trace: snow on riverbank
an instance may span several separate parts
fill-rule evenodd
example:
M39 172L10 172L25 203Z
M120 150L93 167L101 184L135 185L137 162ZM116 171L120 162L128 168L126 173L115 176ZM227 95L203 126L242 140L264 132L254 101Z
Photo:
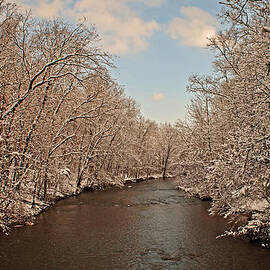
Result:
M234 192L231 196L233 200L229 203L224 203L225 200L210 189L206 189L205 186L190 186L188 181L183 180L176 188L186 193L190 196L196 197L204 201L211 201L211 207L209 210L209 215L214 215L218 214L227 219L232 228L216 238L227 236L230 236L243 238L247 238L252 241L257 242L264 248L270 248L270 223L269 219L270 213L270 207L269 203L266 199L249 197L247 193L244 192L244 188L240 189L238 193Z
M36 216L45 211L54 204L58 201L72 196L76 196L83 192L99 190L104 190L110 188L121 188L131 183L136 183L149 180L154 180L162 177L156 173L155 175L144 176L136 178L126 177L120 177L115 179L109 178L104 178L102 182L92 181L91 183L83 182L79 190L76 186L76 181L71 181L70 185L66 188L65 192L54 191L52 190L48 190L49 194L51 194L49 201L44 201L34 198L32 194L24 194L19 196L12 202L14 211L11 211L4 213L4 211L0 212L0 228L3 232L8 233L10 227L20 227L25 225L29 225L31 226L35 224L34 221Z

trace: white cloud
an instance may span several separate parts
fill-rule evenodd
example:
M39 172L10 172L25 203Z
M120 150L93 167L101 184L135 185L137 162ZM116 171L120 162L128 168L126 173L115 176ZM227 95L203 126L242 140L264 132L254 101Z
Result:
M147 49L149 45L149 39L155 31L159 31L160 27L156 21L146 21L142 19L128 6L128 2L140 2L150 6L160 6L165 0L85 0L78 0L74 2L71 0L38 0L34 1L26 0L17 0L19 3L32 8L33 14L42 17L67 16L72 19L77 20L86 17L88 22L95 25L101 35L105 49L109 50L112 54L124 54L142 51Z
M173 19L168 26L168 32L173 39L177 39L181 45L184 45L198 47L206 47L209 37L214 36L216 32L217 22L216 18L207 12L197 7L190 6L188 7L181 7L180 12L183 16L183 18L178 17Z
M160 6L168 0L130 0L128 1L135 2L140 2L144 4L145 5L152 7L158 7Z
M164 99L165 95L164 97L164 93L160 92L161 93L155 93L152 95L152 99L155 101L159 101Z

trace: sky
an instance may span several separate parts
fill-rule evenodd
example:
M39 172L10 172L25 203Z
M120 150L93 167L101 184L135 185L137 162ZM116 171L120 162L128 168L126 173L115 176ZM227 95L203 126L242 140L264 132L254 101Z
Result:
M207 74L211 73L214 53L206 48L207 38L215 35L219 27L216 17L219 9L218 0L15 0L22 8L31 8L33 16L44 17L63 17L69 20L76 21L86 17L86 23L95 25L101 38L101 46L115 56L116 69L112 70L112 76L125 90L126 95L135 99L139 105L145 118L159 122L168 122L173 123L179 119L184 120L187 112L186 108L190 101L192 95L185 92L189 76L194 73Z

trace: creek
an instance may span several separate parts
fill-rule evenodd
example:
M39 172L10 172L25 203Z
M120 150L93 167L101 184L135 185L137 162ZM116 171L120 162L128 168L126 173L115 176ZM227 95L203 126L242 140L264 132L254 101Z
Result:
M213 217L208 215L209 203L201 201L195 198L189 198L182 192L175 189L177 179L164 180L160 179L130 185L118 190L108 190L100 192L83 193L78 196L57 202L54 206L37 218L36 225L12 229L10 235L0 235L0 269L7 270L30 270L55 269L59 270L80 269L228 269L269 269L270 263L270 252L246 241L228 237L216 239L216 236L223 233L227 226L226 220L220 217Z

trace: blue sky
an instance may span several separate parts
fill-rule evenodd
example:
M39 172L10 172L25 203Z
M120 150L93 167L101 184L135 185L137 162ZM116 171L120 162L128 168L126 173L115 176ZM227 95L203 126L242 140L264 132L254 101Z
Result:
M88 23L95 24L102 38L102 46L111 53L117 56L115 62L117 69L112 71L112 75L120 85L124 86L126 94L134 98L138 103L145 118L162 122L173 122L179 119L185 119L186 107L191 97L185 90L189 76L193 73L205 74L211 72L211 65L214 56L212 52L204 47L207 41L206 37L213 35L218 28L218 24L215 17L220 7L217 0L15 0L19 5L32 9L32 13L36 16L43 17L61 16L68 19L76 20L85 16Z

